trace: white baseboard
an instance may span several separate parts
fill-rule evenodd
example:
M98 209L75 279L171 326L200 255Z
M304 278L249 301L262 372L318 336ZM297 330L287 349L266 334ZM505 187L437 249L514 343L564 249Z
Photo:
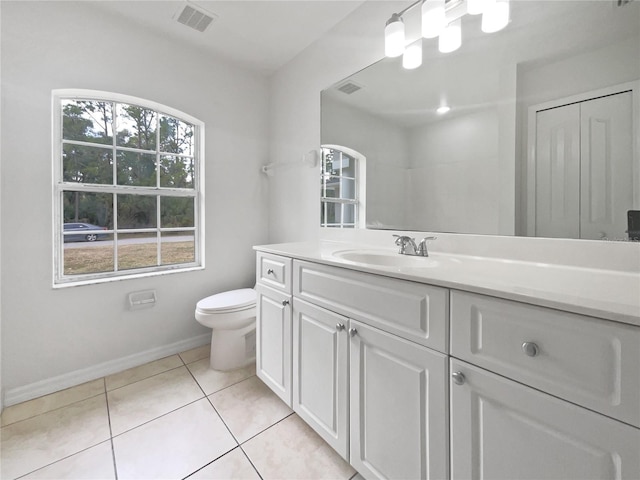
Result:
M116 359L54 377L18 387L9 389L4 392L3 406L6 407L81 384L162 358L204 345L211 341L211 334L207 333L188 339Z

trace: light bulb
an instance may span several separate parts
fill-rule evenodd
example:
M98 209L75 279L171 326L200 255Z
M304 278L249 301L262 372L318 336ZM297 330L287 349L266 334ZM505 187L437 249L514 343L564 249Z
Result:
M446 25L445 8L445 0L425 0L423 3L421 8L422 12L422 36L425 38L434 38L440 35Z
M461 18L449 23L439 37L439 51L442 53L449 53L458 49L461 45L462 38L461 31Z
M405 45L405 29L403 20L399 15L393 14L386 24L385 29L385 55L388 57L397 57L403 54Z
M450 111L450 107L445 105L438 107L436 111L436 112L441 115L446 113Z
M420 39L407 47L403 55L402 64L405 69L414 69L422 65L422 40Z
M486 33L494 33L504 28L509 22L509 0L498 0L488 6L483 13L481 27L482 31Z

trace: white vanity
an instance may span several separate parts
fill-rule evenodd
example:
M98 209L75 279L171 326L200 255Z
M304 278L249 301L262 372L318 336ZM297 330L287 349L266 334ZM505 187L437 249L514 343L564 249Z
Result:
M455 255L435 254L426 259L401 257L391 249L366 249L362 245L323 241L257 247L257 375L366 479L471 478L500 479L640 479L640 299L632 298L635 287L640 298L640 276L600 272L608 282L599 286L598 278L580 282L579 295L575 284L585 272L574 268L556 270L547 265ZM618 280L626 292L609 292Z

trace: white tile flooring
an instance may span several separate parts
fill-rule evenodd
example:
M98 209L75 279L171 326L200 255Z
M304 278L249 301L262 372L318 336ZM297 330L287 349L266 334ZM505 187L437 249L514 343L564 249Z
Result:
M208 345L59 392L6 408L1 417L0 442L1 457L0 479L184 479L325 479L348 480L356 475L355 471L326 444L256 377L254 366L226 373L209 370Z

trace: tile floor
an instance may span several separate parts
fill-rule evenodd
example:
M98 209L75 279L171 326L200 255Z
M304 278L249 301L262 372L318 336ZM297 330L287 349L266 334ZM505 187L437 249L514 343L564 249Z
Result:
M324 479L349 480L357 473L346 463L256 377L254 366L226 373L209 370L207 345L59 392L6 408L1 417L0 442L1 457L0 479L184 479Z

